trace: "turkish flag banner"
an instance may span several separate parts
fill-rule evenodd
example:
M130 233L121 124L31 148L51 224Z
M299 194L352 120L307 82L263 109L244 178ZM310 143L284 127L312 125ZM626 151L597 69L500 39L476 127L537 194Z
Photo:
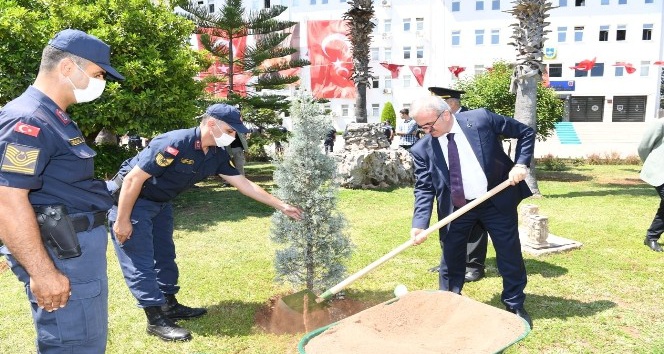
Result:
M329 21L307 21L307 27L308 49L309 55L311 78L311 88L315 98L346 98L351 99L355 98L357 93L354 83L351 79L351 74L353 69L351 47L350 41L347 35L348 30L345 22L341 20L333 20Z
M403 65L394 64L385 62L380 62L380 64L391 72L391 77L394 79L398 78L398 76L400 72L400 70Z
M221 82L211 82L207 84L205 91L212 94L216 97L227 97L228 91L228 77L230 69L228 65L220 63L217 59L206 71L201 72L196 76L199 80L211 75L226 77L225 81ZM246 95L246 82L249 80L241 72L241 68L236 66L233 68L234 74L234 91L238 91L242 95ZM214 30L210 28L199 28L198 32L207 33L210 37L210 41L214 47L223 47L228 48L229 44L229 40L220 36L216 36ZM239 59L243 58L246 47L247 37L233 38L232 43L233 53L234 59ZM196 50L204 50L201 40L201 34L195 34L196 42L194 46Z
M423 86L423 83L427 68L427 66L408 66L415 77L415 78L420 86Z

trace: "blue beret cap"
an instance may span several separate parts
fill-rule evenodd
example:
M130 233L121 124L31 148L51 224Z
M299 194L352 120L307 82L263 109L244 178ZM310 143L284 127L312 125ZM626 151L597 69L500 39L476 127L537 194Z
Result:
M228 124L238 133L249 133L250 131L242 122L239 110L233 106L221 103L212 105L207 108L206 113L207 114Z
M59 32L50 40L48 44L58 49L88 60L96 64L102 68L112 77L118 80L126 79L114 69L110 63L110 46L99 39L82 31L73 29L66 29Z

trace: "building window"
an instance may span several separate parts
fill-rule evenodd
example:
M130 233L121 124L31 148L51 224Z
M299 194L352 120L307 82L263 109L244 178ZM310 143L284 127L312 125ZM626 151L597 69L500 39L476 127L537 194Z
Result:
M403 87L410 87L411 85L411 75L404 75L403 78Z
M392 80L391 76L385 76L384 79L384 88L389 89L393 88L392 87Z
M417 31L421 31L424 30L424 19L422 18L416 18L416 29Z
M485 68L484 65L480 64L476 64L478 65L474 65L474 71L475 75L477 75L481 74L485 72Z
M264 0L264 8L270 8L270 0Z
M559 7L566 7L567 5L567 0L559 0Z
M587 77L588 75L588 71L584 70L576 70L575 68L575 77ZM575 63L575 67L576 66L580 63Z
M491 44L499 44L500 30L498 29L492 29L491 32Z
M651 40L652 38L652 34L653 24L645 24L643 25L642 40Z
M613 105L612 122L645 122L645 108L647 104L647 96L613 96Z
M378 117L379 115L379 104L373 104L371 105L372 111L372 116L374 117Z
M560 63L553 63L548 65L548 69L549 77L562 77L562 64Z
M423 54L424 48L423 46L420 46L416 47L416 58L421 59L423 58Z
M344 117L348 117L349 115L349 105L345 104L342 104L341 107L341 116Z
M500 10L500 0L492 0L492 10Z
M459 12L460 10L460 1L452 1L452 12Z
M387 19L384 22L384 32L387 33L391 32L391 20Z
M299 6L299 0L292 0L292 6L295 7L295 6Z
M562 42L561 43L566 41L566 35L567 27L558 27L558 42Z
M618 4L621 5L627 4L627 0L618 0Z
M578 7L585 6L585 0L575 0L575 6Z
M603 25L605 26L600 26L599 37L599 41L608 41L609 33L609 26L607 25Z
M460 44L460 30L455 30L457 31L452 31L452 45L455 46L459 46Z
M313 5L317 4L316 3L316 0L310 0L310 4Z
M482 45L484 41L484 30L475 30L476 41L476 45Z
M321 0L321 4L327 4L328 2L328 0Z
M577 26L575 27L574 28L575 32L574 36L575 40L575 42L581 42L583 39L583 35L584 27L582 26Z
M385 57L385 61L389 62L390 60L391 62L391 48L385 48L384 51Z
M484 2L483 0L479 0L477 1L476 2L476 10L479 11L484 10Z
M610 3L610 1L608 0L601 0L601 5L609 5Z
M214 3L210 4L208 4L208 12L210 13L214 13L215 9L214 7Z
M377 77L372 77L372 88L379 88L379 78Z
M404 46L403 49L403 59L410 59L411 57L411 47L409 46Z
M654 0L645 0L646 5L647 4L651 4L654 3Z
M640 76L647 76L649 75L650 61L641 61L640 70Z
M624 75L624 67L622 66L616 66L615 69L615 75L616 77L620 77Z
M626 37L626 25L620 25L617 27L616 36L616 41L624 41Z
M590 71L590 76L593 77L602 77L604 72L604 63L595 63L595 64L591 70Z
M379 60L379 48L373 47L371 48L370 49L370 56L371 60Z
M409 18L405 19L403 19L403 31L406 32L410 31L411 27L411 19Z

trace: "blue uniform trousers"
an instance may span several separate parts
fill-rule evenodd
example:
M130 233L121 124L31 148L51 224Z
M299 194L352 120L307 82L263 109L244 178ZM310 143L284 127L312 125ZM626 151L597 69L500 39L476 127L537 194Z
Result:
M25 285L28 298L31 304L32 314L37 334L36 342L38 353L43 354L99 354L105 352L108 332L108 286L106 257L107 241L106 228L102 225L91 230L77 233L82 253L79 257L61 260L57 258L47 245L46 247L55 265L70 280L71 295L65 307L52 312L48 312L38 307L36 299L30 289L30 278L26 271L10 254L6 255L9 266L16 275ZM7 249L3 247L2 252L7 253Z
M464 283L466 264L468 238L471 230L478 220L482 223L490 235L496 252L497 268L503 279L503 291L500 298L504 304L514 308L522 308L525 300L524 290L527 283L527 277L518 232L518 217L516 209L506 214L501 212L489 201L485 201L453 221L449 226L448 232L441 244L442 249L441 268L439 274L439 289L461 293Z
M177 285L179 273L175 260L176 256L173 238L173 211L171 202L161 203L138 198L132 211L131 218L133 229L131 237L122 244L118 243L112 228L117 216L117 206L112 207L108 218L111 231L111 236L127 286L138 301L138 307L160 306L166 302L164 294L175 294L180 289Z

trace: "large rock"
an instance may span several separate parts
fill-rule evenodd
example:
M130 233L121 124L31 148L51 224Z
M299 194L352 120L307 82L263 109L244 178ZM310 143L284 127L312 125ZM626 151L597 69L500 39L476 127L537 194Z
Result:
M342 187L349 188L384 188L404 186L412 186L414 182L412 158L408 152L402 148L392 149L384 134L380 123L349 123L343 136L345 143L344 150L334 155L338 163L337 172L337 177Z

